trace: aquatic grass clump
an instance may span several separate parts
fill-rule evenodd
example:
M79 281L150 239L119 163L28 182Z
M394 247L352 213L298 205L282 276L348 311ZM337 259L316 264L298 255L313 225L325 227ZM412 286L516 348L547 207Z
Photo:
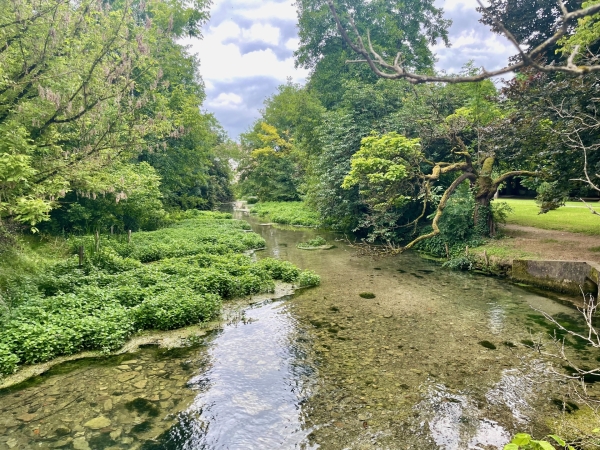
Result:
M376 298L376 295L374 293L368 292L361 292L363 293L359 293L359 295L361 298L368 299L372 299Z
M5 280L6 292L11 304L0 326L0 375L14 373L19 364L37 363L86 350L113 351L119 348L137 331L149 329L168 330L210 320L219 314L223 299L273 291L277 280L304 286L318 285L321 279L313 272L301 270L289 262L268 258L256 262L243 252L264 246L265 242L259 235L247 232L248 223L231 219L229 214L193 212L179 215L184 219L171 227L151 232L133 233L131 240L101 238L98 249L92 236L74 240L72 246L74 253L80 245L86 245L86 255L81 267L77 253L65 260L44 266L37 273L21 274L17 280Z
M250 211L262 218L266 218L275 223L290 225L312 227L317 227L321 225L321 221L318 213L310 208L303 202L260 202L253 206Z
M327 245L327 241L322 237L318 236L306 242L302 242L297 245L297 248L304 249L316 248L321 247Z

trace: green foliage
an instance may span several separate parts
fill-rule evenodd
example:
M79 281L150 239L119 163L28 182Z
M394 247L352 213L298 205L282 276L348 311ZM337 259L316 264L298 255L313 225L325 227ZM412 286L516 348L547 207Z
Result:
M258 261L258 266L266 270L269 275L274 279L283 281L289 283L295 282L298 278L301 272L296 266L289 262L271 258L265 258Z
M314 272L309 270L306 270L301 272L297 279L297 283L299 287L303 287L318 286L320 283L320 276Z
M218 313L221 303L221 298L217 295L213 294L199 295L190 288L178 288L166 290L154 297L146 300L132 310L132 315L137 329L154 329L167 330L182 327L187 325L209 320Z
M350 12L359 31L365 36L368 28L376 50L385 57L394 56L399 52L403 55L405 65L420 70L426 70L432 67L434 58L429 45L440 40L447 42L447 28L451 23L444 19L442 10L434 6L434 2L430 0L410 0L406 1L388 0L365 1L361 0L342 0L335 3L342 21L346 23ZM330 66L329 60L340 61L340 54L345 55L344 47L326 2L322 0L297 0L296 5L298 10L300 47L296 53L296 64L319 72ZM334 69L339 78L341 65ZM350 60L355 56L347 55Z
M10 348L6 344L0 343L0 374L9 374L14 373L17 369L17 365L19 362L19 357L10 351Z
M3 12L0 63L0 219L26 224L35 232L40 222L51 220L44 231L81 233L97 229L155 229L162 225L165 214L162 202L169 208L210 208L232 198L229 186L230 173L226 158L220 160L214 149L227 141L223 132L213 116L201 112L200 106L204 99L204 86L198 74L199 63L177 39L186 36L201 36L200 29L207 19L210 2L205 0L141 3L115 2L108 7L103 3L69 3L53 0L11 2L0 0Z
M564 205L568 198L568 193L556 182L542 182L537 189L536 203L539 205L540 210L540 214L544 214L550 211L555 210Z
M547 437L556 443L552 445L549 440L544 439L540 440L534 440L529 434L523 433L518 433L513 438L510 443L504 446L504 450L555 450L555 444L559 445L561 449L575 450L574 446L568 445L561 437L554 435L550 435Z
M320 236L318 236L306 242L299 243L297 246L299 248L311 248L323 246L327 244L327 241L323 238Z
M579 49L578 56L585 54L587 49L595 45L600 38L600 14L596 14L591 16L587 16L578 20L578 23L573 34L563 37L559 42L561 45L557 52L567 57L571 55L575 50L577 45ZM581 7L586 8L598 4L600 0L589 0L582 3Z
M261 201L294 201L299 199L297 172L298 168L293 153L294 145L290 140L289 135L282 137L276 127L264 122L257 122L253 131L241 137L248 155L241 161L239 171L240 176L239 189L242 195L250 195L255 196Z
M449 255L452 259L447 263L447 267L469 270L472 262L464 256L466 246L473 247L483 244L482 231L477 228L473 221L475 202L470 190L468 183L463 183L449 199L443 215L439 223L440 234L417 244L418 249L438 257L447 257L446 246L448 246Z
M318 227L321 223L318 213L314 211L311 207L304 202L261 202L251 207L251 213L257 214L260 217L266 217L272 222L289 225L313 227Z
M375 211L383 211L390 207L400 207L405 205L415 193L415 179L420 174L419 166L423 158L419 139L409 139L395 132L391 132L380 136L374 133L362 139L360 149L351 158L351 169L341 186L345 189L349 189L355 186L359 186L359 191L371 209Z
M266 245L261 237L248 231L249 225L245 222L233 220L230 214L192 210L175 215L179 220L170 227L151 232L133 233L131 243L124 237L101 236L98 250L93 237L76 238L69 241L74 254L82 244L87 249L84 264L79 268L78 256L74 255L65 260L44 265L38 271L6 273L12 277L3 281L3 295L7 310L0 324L0 373L12 373L17 363L35 363L85 350L111 351L121 347L135 331L153 328L166 330L212 319L219 312L222 299L273 291L275 279L304 286L319 284L319 278L312 272L303 272L291 263L273 259L254 261L242 252Z

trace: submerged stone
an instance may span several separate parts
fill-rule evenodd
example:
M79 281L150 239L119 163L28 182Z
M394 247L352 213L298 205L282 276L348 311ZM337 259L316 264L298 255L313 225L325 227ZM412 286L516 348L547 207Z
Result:
M103 416L99 416L85 423L84 422L84 426L92 429L100 429L105 428L111 425L111 420Z
M359 294L360 297L366 299L373 299L377 296L373 293L369 292L363 292Z
M494 344L489 341L485 340L481 341L478 343L485 348L492 350L496 350L497 348Z

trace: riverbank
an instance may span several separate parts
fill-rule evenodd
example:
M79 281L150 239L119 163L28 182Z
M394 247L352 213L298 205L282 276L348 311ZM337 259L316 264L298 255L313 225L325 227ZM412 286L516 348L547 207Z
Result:
M520 259L580 261L600 262L600 235L595 235L555 230L551 230L511 224L507 224L501 227L501 238L490 240L484 245L469 249L469 254L476 259L478 267L483 268L489 266L493 271L506 272L512 265L513 260Z

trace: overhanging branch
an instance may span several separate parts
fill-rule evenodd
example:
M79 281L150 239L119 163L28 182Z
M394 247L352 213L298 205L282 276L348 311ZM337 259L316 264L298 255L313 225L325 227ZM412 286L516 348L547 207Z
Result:
M532 67L541 72L560 72L575 75L581 75L592 72L600 72L600 65L594 64L578 66L574 64L574 59L579 51L579 47L575 47L568 59L566 65L556 65L540 64L535 61L538 56L555 44L568 33L570 24L579 19L600 13L600 4L596 4L570 12L560 3L562 14L560 27L553 35L536 47L526 52L522 48L521 44L515 38L498 19L494 18L494 23L506 38L518 49L521 59L518 63L492 71L483 70L480 74L469 76L443 76L419 74L412 72L403 66L400 53L396 56L393 62L388 62L374 50L369 33L367 33L368 49L359 31L351 16L348 20L349 26L355 36L355 40L351 38L341 20L333 0L326 0L340 34L343 39L352 49L356 53L365 59L346 61L349 62L366 62L374 73L381 78L390 79L405 79L413 84L432 82L456 83L475 82L510 73L525 67ZM477 0L480 6L484 7L482 0Z

